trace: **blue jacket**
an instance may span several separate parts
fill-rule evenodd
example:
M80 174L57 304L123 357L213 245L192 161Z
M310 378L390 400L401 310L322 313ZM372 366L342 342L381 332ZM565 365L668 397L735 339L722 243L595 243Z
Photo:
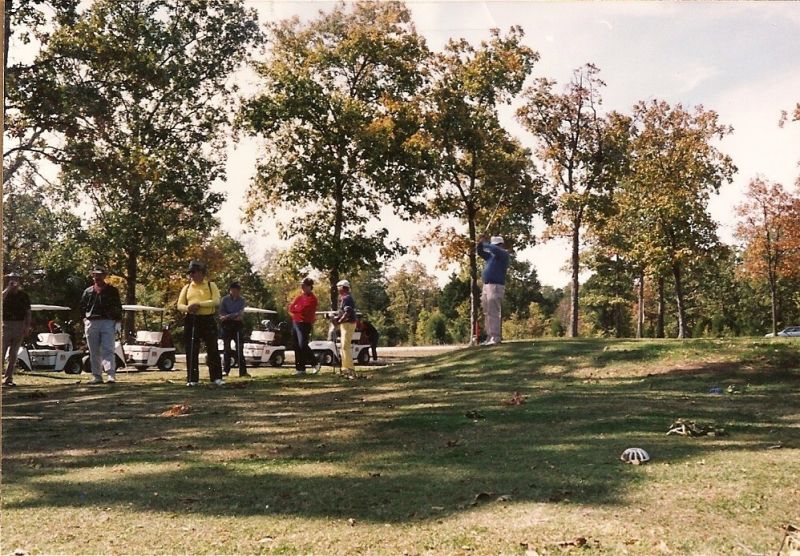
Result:
M477 255L487 261L482 276L483 284L493 284L504 285L506 272L509 264L509 256L508 251L498 246L482 242L477 245L476 250Z

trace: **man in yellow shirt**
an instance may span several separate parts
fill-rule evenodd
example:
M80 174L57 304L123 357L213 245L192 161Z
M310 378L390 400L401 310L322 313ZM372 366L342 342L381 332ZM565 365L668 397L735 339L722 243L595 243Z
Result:
M187 386L197 386L199 382L199 351L201 340L205 345L210 377L213 383L219 386L224 384L218 347L217 325L214 317L220 302L220 294L216 284L207 279L205 266L197 261L191 261L188 269L189 283L183 287L178 298L177 307L179 311L186 313L184 328L184 342L187 352L186 360L187 372Z

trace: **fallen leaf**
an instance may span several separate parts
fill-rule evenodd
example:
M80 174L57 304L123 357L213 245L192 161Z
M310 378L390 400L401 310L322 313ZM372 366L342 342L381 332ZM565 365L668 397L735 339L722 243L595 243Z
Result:
M522 396L519 391L515 391L513 395L510 399L501 401L503 405L516 406L522 405L525 401L525 396Z
M570 540L556 541L549 544L554 545L560 547L568 547L572 546L579 547L586 545L588 541L585 537L575 537L574 539Z
M502 495L497 498L496 501L499 502L508 502L512 500L512 496L507 494L506 495Z
M460 439L455 439L457 440L448 440L446 444L448 448L449 447L454 447L459 445L460 443Z
M349 518L348 521L348 525L352 527L355 526L356 522L357 521L353 518Z
M16 548L14 551L14 556L27 556L28 552L25 549L21 548Z
M494 497L494 493L490 492L480 492L475 496L471 505L474 506L478 505L480 503L490 501Z
M477 420L481 419L485 419L485 416L478 412L479 411L472 410L471 411L467 411L464 415L469 419Z
M273 536L269 535L266 536L262 538L257 541L259 543L266 543L271 542L275 540Z
M371 477L380 477L381 475L381 473L379 472L370 472L369 475Z
M176 404L160 414L163 417L173 417L178 416L185 415L189 414L191 410L190 406L186 400L183 404Z

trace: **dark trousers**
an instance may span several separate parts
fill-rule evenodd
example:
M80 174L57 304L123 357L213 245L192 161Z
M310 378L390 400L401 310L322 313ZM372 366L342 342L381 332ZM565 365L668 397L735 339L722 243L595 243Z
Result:
M306 365L315 365L318 360L309 346L311 331L313 326L309 323L299 322L293 322L293 332L295 360L295 366L297 371L305 371Z
M186 318L184 329L184 342L187 352L187 382L199 382L199 354L201 341L205 346L210 377L212 381L222 378L222 374L218 344L217 324L213 315L197 315L189 314Z
M243 376L247 374L245 361L243 351L243 343L242 336L243 324L238 321L222 322L223 360L223 371L226 376L230 373L231 363L231 359L234 353L238 363L239 371L239 375ZM231 348L231 342L235 343L235 353Z
M374 337L370 336L370 340L369 338L370 343L372 358L373 360L377 360L377 348L379 337L379 336Z

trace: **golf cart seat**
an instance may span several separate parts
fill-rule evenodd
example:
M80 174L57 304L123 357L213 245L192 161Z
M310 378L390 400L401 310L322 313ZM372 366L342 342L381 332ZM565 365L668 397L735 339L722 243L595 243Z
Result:
M159 346L161 343L163 332L157 331L153 331L141 330L137 332L136 337L136 341L138 344Z
M360 341L361 337L361 331L355 331L353 334L352 339L352 343L357 343Z
M38 336L38 344L41 346L50 347L59 350L71 350L72 344L69 334L65 333L40 333Z
M275 336L275 331L261 331L255 330L251 332L250 338L252 342L256 342L261 343L268 344L274 340Z

